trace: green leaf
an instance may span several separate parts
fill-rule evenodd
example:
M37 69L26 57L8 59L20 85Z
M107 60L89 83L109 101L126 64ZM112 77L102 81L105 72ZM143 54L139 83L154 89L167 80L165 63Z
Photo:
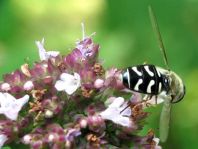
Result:
M7 146L3 147L1 148L3 149L11 149L11 147Z

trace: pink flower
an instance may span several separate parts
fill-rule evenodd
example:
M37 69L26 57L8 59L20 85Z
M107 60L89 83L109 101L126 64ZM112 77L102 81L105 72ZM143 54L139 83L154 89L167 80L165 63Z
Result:
M76 137L80 135L81 135L81 134L80 130L72 128L70 128L69 130L68 128L67 134L65 136L65 140L68 141L72 142L74 139Z
M86 38L82 41L78 42L77 43L76 49L77 47L78 51L79 49L82 55L85 59L88 58L95 58L93 57L97 56L98 51L99 47L99 46L94 44L91 38Z

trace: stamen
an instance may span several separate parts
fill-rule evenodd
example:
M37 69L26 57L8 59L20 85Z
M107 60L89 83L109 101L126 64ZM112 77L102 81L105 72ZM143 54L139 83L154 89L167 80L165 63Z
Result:
M84 41L86 35L85 34L85 29L84 22L81 23L82 31L82 37Z

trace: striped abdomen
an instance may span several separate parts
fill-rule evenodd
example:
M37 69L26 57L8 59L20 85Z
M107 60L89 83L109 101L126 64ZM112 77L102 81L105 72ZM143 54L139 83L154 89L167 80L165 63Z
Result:
M123 72L122 77L124 86L131 90L142 93L147 94L157 95L163 90L168 92L170 87L169 86L168 80L166 76L161 73L154 65L136 65L138 66L129 67Z

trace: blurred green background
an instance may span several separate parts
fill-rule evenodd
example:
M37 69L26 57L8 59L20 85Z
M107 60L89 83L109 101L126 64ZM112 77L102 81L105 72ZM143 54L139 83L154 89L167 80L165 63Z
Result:
M174 1L168 0L164 1L156 0L147 0L143 1L137 0L41 0L0 0L0 75L11 72L21 66L27 59L31 63L39 59L38 51L34 41L41 40L44 36L47 50L59 50L63 54L68 53L74 46L76 40L82 38L82 33L80 23L85 22L87 36L96 31L95 42L100 43L101 49L100 58L104 60L104 64L106 68L113 67L123 68L145 62L164 67L163 58L158 47L157 40L151 26L148 13L148 5L151 4L156 14L163 39L167 51L170 67L182 77L186 85L187 93L183 101L173 106L170 129L170 135L167 142L161 145L166 149L194 149L198 148L198 96L197 92L198 72L198 1L194 0L186 0ZM145 133L150 128L154 128L158 135L158 126L161 107L159 106L149 110L153 113L149 119L149 124L143 133Z

